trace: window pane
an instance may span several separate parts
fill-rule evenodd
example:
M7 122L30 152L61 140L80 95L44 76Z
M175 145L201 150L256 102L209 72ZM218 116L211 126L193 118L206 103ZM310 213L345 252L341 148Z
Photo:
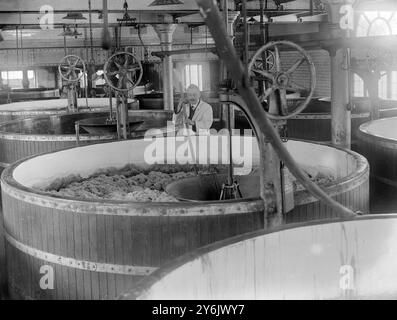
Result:
M367 11L360 14L356 31L356 35L359 37L372 36L379 36L384 35L397 34L397 16L394 11Z
M198 85L201 91L202 89L203 91L202 82L202 65L199 65L198 68Z
M28 70L28 79L34 79L35 77L34 70Z
M353 82L354 84L354 90L353 95L356 97L364 97L364 83L361 77L356 74L354 74Z
M21 71L9 71L8 74L8 79L11 80L22 80L23 78L23 72Z
M194 84L198 86L201 91L202 89L202 66L197 64L193 64L189 65L185 65L185 88L187 88L190 84Z
M397 71L393 71L392 73L391 82L391 99L393 100L397 100Z

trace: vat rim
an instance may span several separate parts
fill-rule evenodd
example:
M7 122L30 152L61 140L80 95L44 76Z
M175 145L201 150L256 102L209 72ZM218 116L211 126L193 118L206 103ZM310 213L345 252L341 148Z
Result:
M390 213L388 214L365 215L345 218L325 219L312 220L298 223L292 223L274 227L270 229L262 230L258 230L238 235L201 247L175 258L165 263L159 268L143 279L136 285L128 291L120 295L115 299L120 300L138 300L146 294L156 282L163 278L180 267L202 256L223 248L229 247L240 242L265 236L271 234L284 231L288 231L293 229L304 228L317 225L319 226L328 224L347 223L379 219L397 219L397 213Z

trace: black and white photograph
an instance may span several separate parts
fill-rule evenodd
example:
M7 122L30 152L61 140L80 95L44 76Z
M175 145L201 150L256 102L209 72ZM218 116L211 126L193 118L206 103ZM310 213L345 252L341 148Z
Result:
M263 305L249 304L263 300L397 300L397 0L0 0L0 300L130 300L136 308L146 299L143 318L253 318L253 310Z

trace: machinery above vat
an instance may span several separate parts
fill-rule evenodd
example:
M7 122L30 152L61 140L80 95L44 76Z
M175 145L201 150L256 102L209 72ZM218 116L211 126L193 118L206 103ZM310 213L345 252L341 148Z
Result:
M108 117L87 119L80 121L76 123L76 133L79 132L78 127L82 127L91 134L117 133L118 139L126 139L132 136L132 132L136 130L144 122L140 121L131 121L128 116L128 107L127 103L128 97L128 92L132 91L139 83L143 74L143 69L141 63L133 54L126 52L117 52L108 59L104 66L104 76L109 88L109 93L110 109ZM112 101L112 90L116 91L116 113L113 112Z
M197 298L201 299L330 298L344 299L395 295L397 274L393 266L395 217L360 217L369 213L369 164L363 156L351 151L351 121L356 115L362 122L371 110L364 98L355 113L348 93L349 52L343 30L338 30L339 1L310 1L310 12L299 13L295 8L309 2L284 0L270 2L263 0L248 4L251 16L260 12L260 23L247 17L247 0L234 2L236 9L229 8L231 1L195 0L178 2L177 7L194 4L194 10L168 12L129 10L125 0L122 20L117 18L117 4L104 0L94 24L102 29L102 49L96 44L95 55L90 1L91 62L87 69L80 57L88 58L87 32L84 41L85 54L74 45L69 48L75 56L66 56L59 66L60 75L69 87L67 114L59 115L60 109L47 108L45 116L0 124L0 166L6 167L1 176L1 196L5 229L0 224L0 286L7 285L11 299L106 299ZM214 116L227 131L193 134L189 130L175 136L175 126L163 128L172 115L173 100L193 80L196 69L199 90L216 94L219 114ZM164 110L128 110L127 97L133 98L144 71L141 61L159 61L156 71L164 101L156 106ZM324 66L314 70L318 57L288 39L319 38L328 33L325 42L315 42L316 47L326 48L332 81L330 100L317 100L313 107L314 94L322 91ZM80 108L76 93L77 81L87 73L90 83L99 78L100 87L105 82L109 98L102 113L78 112L92 109L86 94L91 85L86 83L85 108ZM294 134L286 125L303 120L315 120L330 137L334 145L289 139ZM373 149L390 155L391 143L367 130L361 133L363 152ZM237 105L252 130L241 135L233 131L234 109ZM196 34L189 23L191 43L179 43L178 33L188 33L177 25L192 18L201 29ZM218 57L206 52L207 65L201 67L194 40L207 51L217 51ZM149 47L144 46L139 27L150 15L155 18L144 37ZM396 158L385 165L375 163L375 169L386 177ZM322 9L321 17L314 17L320 3L332 8L329 16ZM194 49L183 56L172 60L171 55L187 52L172 45ZM105 62L103 73L96 74L96 61ZM43 265L51 276L43 286ZM181 75L181 81L173 88L173 78ZM184 122L193 126L194 121L185 115ZM154 58L148 51L162 49ZM6 260L2 251L2 238L5 242ZM244 46L239 45L241 26ZM300 23L286 25L291 18ZM29 115L37 111L32 103ZM148 41L154 32L156 42ZM219 80L222 90L214 89ZM250 38L248 29L257 34ZM316 88L316 77L322 84ZM321 132L309 123L310 129ZM281 31L286 26L287 37ZM137 1L134 6L145 7Z
M87 83L86 74L86 65L83 59L77 56L73 55L64 56L58 66L59 73L62 79L67 82L66 86L67 90L68 104L68 112L74 112L78 111L78 107L77 103L78 99L77 89L76 87L81 78L84 78L84 82ZM85 92L86 102L86 106L88 109L88 102L87 85L85 85L86 93Z

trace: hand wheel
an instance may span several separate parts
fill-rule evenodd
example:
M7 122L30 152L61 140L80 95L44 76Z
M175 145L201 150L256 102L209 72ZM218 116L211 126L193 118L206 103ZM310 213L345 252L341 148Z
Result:
M143 74L143 70L142 66L140 62L133 54L126 52L120 52L113 55L109 58L105 64L104 69L104 76L107 83L111 88L117 91L126 92L133 90L139 83L141 79Z
M75 55L68 55L63 58L58 66L58 69L62 79L72 83L77 82L83 77L84 73L85 65L83 60L79 57ZM79 75L78 73L77 75L76 71L80 71ZM82 64L83 68L80 67Z
M269 118L276 120L286 120L298 114L306 108L312 97L314 92L316 81L314 64L309 56L300 46L288 41L274 41L262 46L255 54L249 64L248 69L249 75L255 80L259 80L269 84L269 85L260 98L261 102L267 99L271 93L277 91L279 95L279 112L276 114L272 113L268 113ZM279 48L279 46L291 47L300 53L300 57L285 71L282 69ZM308 64L309 68L310 82L310 87L309 89L297 83L293 79L293 73L304 63ZM309 91L309 93L305 100L291 110L288 109L286 96L288 91L286 90L301 93ZM257 63L262 61L262 54L269 51L273 51L274 57L274 68L269 70L263 69L263 64Z

